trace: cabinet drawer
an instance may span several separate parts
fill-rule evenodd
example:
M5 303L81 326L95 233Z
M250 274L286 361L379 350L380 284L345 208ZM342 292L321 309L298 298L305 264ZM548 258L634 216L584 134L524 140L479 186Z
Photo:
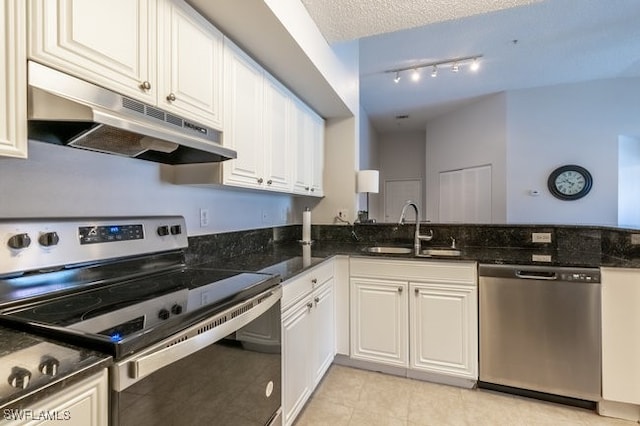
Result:
M410 261L379 259L352 258L350 261L350 276L399 279L449 283L472 285L476 285L477 269L475 262L453 261L420 260Z
M334 263L332 259L324 262L309 270L283 283L282 310L284 310L309 293L333 277L334 273Z

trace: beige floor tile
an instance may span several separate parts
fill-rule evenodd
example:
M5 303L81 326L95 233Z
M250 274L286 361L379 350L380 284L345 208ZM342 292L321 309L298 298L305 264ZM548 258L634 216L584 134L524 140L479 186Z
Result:
M406 426L407 422L406 420L388 416L381 415L378 413L374 413L358 409L355 409L348 426L370 426L374 425L379 426Z
M314 395L314 396L307 404L295 423L296 426L320 426L324 425L331 426L348 426L353 412L353 408L345 406L341 404Z
M342 425L355 426L363 425L372 426L400 425L415 426L632 426L638 423L599 416L592 411L481 389L472 390L437 384L334 365L330 369L300 416L295 426L318 425L338 426Z

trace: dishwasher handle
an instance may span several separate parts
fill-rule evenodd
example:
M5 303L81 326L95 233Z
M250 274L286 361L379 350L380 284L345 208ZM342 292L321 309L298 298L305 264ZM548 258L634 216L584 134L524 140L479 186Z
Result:
M542 271L520 270L516 270L514 275L518 278L524 279L545 280L558 280L558 274L553 271Z

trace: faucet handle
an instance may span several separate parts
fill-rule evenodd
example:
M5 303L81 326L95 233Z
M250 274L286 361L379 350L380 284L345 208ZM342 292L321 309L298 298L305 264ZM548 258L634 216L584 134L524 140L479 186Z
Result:
M451 241L451 247L449 248L454 249L456 248L456 239L454 237L450 237Z

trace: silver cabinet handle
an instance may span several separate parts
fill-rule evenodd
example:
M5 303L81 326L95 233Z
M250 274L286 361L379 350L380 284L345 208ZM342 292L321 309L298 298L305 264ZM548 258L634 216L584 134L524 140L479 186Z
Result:
M259 184L262 184L264 180L262 179L264 178L258 178L257 181Z
M398 287L397 291L401 294L403 291L403 287Z
M419 295L419 289L416 288L414 291L414 292L416 296Z
M175 101L176 99L176 97L174 93L170 93L167 97L166 99L171 102Z
M317 284L318 281L317 278L314 278L311 280L312 284Z
M315 297L314 300L316 304L319 303L320 299L319 297Z
M311 302L310 302L306 304L307 308L311 309L313 307L313 303Z
M310 190L310 187L306 186L308 187L305 187L305 190L308 190L306 191Z
M313 192L316 190L313 188L310 189L312 193Z
M267 181L267 184L270 185L273 183L271 179Z
M145 81L140 84L140 88L146 91L150 90L151 88L151 83L149 81Z

